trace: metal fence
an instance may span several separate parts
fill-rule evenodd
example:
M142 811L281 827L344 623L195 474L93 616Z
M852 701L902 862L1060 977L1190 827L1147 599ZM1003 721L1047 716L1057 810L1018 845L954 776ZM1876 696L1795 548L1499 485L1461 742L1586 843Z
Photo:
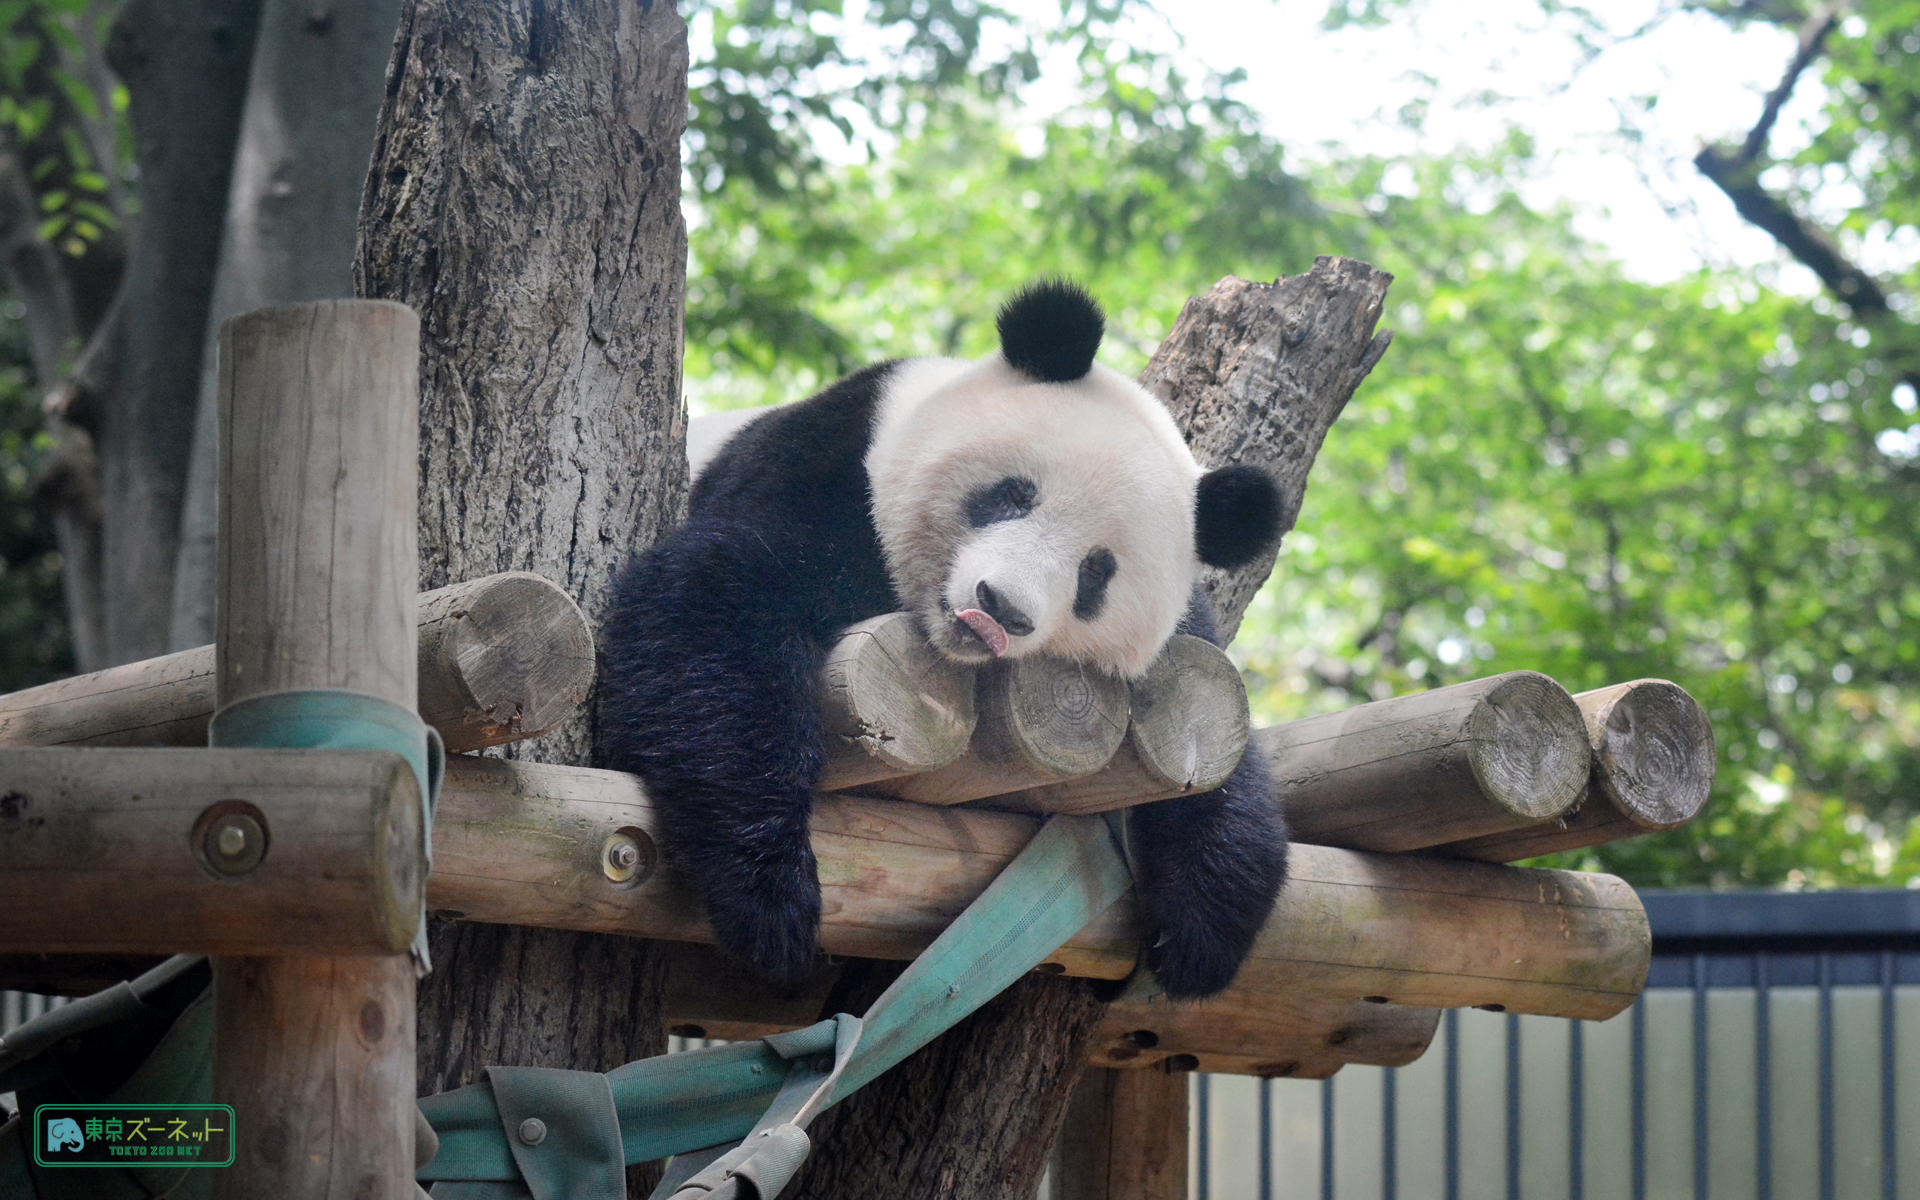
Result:
M1801 1200L1920 1200L1920 892L1644 894L1656 944L1647 994L1627 1012L1603 1024L1471 1011L1448 1012L1429 1054L1405 1069L1350 1068L1323 1082L1196 1076L1193 1093L1192 1194L1199 1200Z

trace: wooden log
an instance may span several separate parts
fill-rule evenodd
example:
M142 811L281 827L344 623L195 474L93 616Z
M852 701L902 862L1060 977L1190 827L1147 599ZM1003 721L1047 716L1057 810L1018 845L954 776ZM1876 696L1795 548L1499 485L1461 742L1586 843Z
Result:
M910 613L892 613L870 619L847 629L824 663L819 693L829 756L818 786L823 791L835 791L945 767L965 754L976 723L974 669L947 659L932 648Z
M1054 1183L1049 1200L1185 1200L1188 1194L1189 1071L1169 1071L1163 1064L1148 1070L1118 1071L1094 1067L1083 1072L1068 1104L1052 1165Z
M26 952L383 955L404 951L417 922L424 877L416 852L423 812L417 781L405 760L389 752L228 749L0 749L0 863L0 950Z
M1097 1066L1119 1068L1151 1067L1170 1059L1229 1064L1225 1072L1274 1078L1326 1078L1345 1065L1404 1066L1420 1058L1437 1030L1440 1010L1337 998L1282 988L1264 992L1237 986L1207 1001L1173 1004L1161 999L1118 1002L1110 1006L1099 1028L1089 1062Z
M1225 652L1200 638L1176 634L1143 679L1129 684L1129 716L1126 737L1109 764L1090 775L991 798L981 803L1017 811L1087 814L1208 791L1222 784L1237 765L1247 745L1249 710L1245 684Z
M1360 706L1258 731L1253 738L1272 768L1276 799L1298 841L1385 852L1406 852L1536 825L1565 813L1577 802L1587 779L1591 754L1581 712L1561 686L1538 672L1518 671Z
M554 584L529 572L507 572L420 594L416 605L421 716L439 730L450 751L473 750L535 736L560 724L584 699L595 671L592 635L576 603ZM0 697L0 747L57 746L204 746L214 706L215 648L210 645L58 681Z
M1602 1019L1630 1004L1644 981L1651 949L1645 914L1631 888L1612 876L1295 846L1288 885L1233 989L1257 996L1296 991L1347 1001L1375 997L1420 1008L1500 1005L1510 1011ZM476 921L612 932L682 941L713 941L693 893L668 864L620 882L603 869L615 833L646 840L639 861L656 861L657 818L637 779L620 773L462 757L452 763L436 815L434 871L428 886L429 905ZM823 901L820 945L831 954L896 959L914 957L983 890L1039 826L1032 816L970 808L938 808L866 797L819 795L811 818ZM1052 966L1071 975L1123 979L1136 960L1128 905L1111 908L1052 957Z
M1282 991L1271 995L1234 989L1205 1002L1173 1004L1163 998L1115 1003L1108 1008L1088 1052L1090 1066L1133 1069L1188 1062L1228 1063L1227 1072L1276 1077L1325 1078L1347 1064L1403 1066L1417 1059L1431 1042L1439 1017L1439 1009L1414 1008ZM825 961L810 986L794 997L775 996L763 982L722 957L713 947L688 943L665 943L669 967L666 1008L671 1031L682 1036L745 1040L806 1026L819 1019L841 966Z
M636 777L619 772L461 756L451 758L434 825L434 863L427 894L430 909L472 921L626 934L676 941L712 943L713 937L692 888L658 853L658 815ZM815 797L812 826L823 904L820 944L830 955L907 960L922 951L1029 841L1039 821L1019 814L941 808L865 797L821 795ZM1055 957L1070 974L1121 979L1133 968L1122 913L1115 907ZM621 878L607 869L609 850L623 838L636 847L637 871Z
M969 749L948 766L922 774L875 783L868 789L878 794L927 804L946 805L1011 793L1094 773L1109 763L1127 734L1129 707L1128 687L1122 680L1077 663L1044 655L992 662L978 671L976 689L977 725Z
M229 321L221 329L218 431L219 495L215 680L218 706L277 690L351 688L412 709L417 699L416 603L419 320L407 307L389 302L327 301L258 311ZM408 956L379 958L215 958L214 1098L235 1109L236 1162L211 1180L215 1200L281 1195L313 1200L409 1200L418 1193L412 1180L416 972Z
M1676 828L1697 816L1709 796L1717 762L1714 735L1705 711L1684 689L1666 680L1642 679L1575 695L1594 753L1588 788L1577 808L1550 822L1446 845L1440 852L1491 862L1508 862Z
M685 1037L742 1041L809 1026L823 1018L831 991L844 969L843 961L824 959L809 984L794 996L778 996L769 991L764 982L726 958L710 945L665 941L661 945L667 961L667 980L663 1005L669 1033Z

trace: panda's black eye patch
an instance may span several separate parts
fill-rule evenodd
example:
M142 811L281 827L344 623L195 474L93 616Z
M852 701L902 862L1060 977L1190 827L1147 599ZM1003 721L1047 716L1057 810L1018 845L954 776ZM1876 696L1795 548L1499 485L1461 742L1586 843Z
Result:
M1037 484L1023 477L1011 476L1002 479L996 483L978 488L967 497L966 513L969 524L976 529L995 523L1024 518L1037 504Z
M1091 620L1098 616L1106 598L1108 584L1117 572L1117 560L1110 550L1103 547L1092 550L1083 560L1078 571L1078 587L1073 609L1074 616L1082 620Z

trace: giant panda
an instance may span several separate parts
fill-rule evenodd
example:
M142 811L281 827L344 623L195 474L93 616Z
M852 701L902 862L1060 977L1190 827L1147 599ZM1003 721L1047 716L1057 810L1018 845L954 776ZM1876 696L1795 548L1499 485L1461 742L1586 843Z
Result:
M768 410L734 433L696 476L686 521L617 576L604 628L600 742L608 766L638 773L661 812L667 852L697 887L721 949L791 995L814 971L821 898L808 833L810 795L825 753L813 686L824 655L844 626L886 612L909 610L939 653L966 664L1047 652L1131 679L1142 675L1171 636L1185 631L1220 642L1198 576L1203 563L1232 569L1271 549L1282 533L1283 504L1271 477L1252 467L1199 468L1166 409L1140 386L1095 361L1105 317L1084 289L1058 280L1026 287L999 311L1000 352L976 362L933 357L886 362L854 373L805 401ZM1260 754L1250 752L1217 791L1140 806L1130 813L1142 961L1171 998L1208 996L1230 983L1284 882L1287 843Z

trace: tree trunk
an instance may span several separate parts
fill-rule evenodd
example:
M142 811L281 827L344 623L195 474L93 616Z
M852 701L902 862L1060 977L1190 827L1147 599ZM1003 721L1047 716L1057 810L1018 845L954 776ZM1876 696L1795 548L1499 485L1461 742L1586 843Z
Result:
M1031 1200L1104 1005L1088 981L1033 975L814 1124L814 1152L786 1200L877 1200L902 1196ZM1391 276L1354 260L1321 257L1310 272L1264 285L1229 277L1189 303L1140 378L1172 409L1204 467L1247 462L1274 471L1292 513L1297 513L1313 461L1329 427L1385 349L1390 335L1374 333ZM1223 630L1232 631L1273 564L1272 557L1209 580ZM859 1013L871 997L847 989L827 1007Z
M112 366L98 385L97 439L104 524L101 577L104 596L104 660L104 666L151 657L167 650L173 573L198 394L203 342L233 154L261 0L129 0L113 24L107 57L128 89L140 183L140 216L114 312L88 352Z
M192 455L182 516L167 650L186 650L211 642L214 616L215 504L215 392L217 381L217 329L226 318L261 307L351 296L358 212L400 6L399 0L339 0L320 6L309 0L264 0L237 144L201 365Z
M411 0L402 15L361 212L356 278L362 295L409 302L422 314L421 588L512 569L536 571L562 585L597 623L615 569L680 517L687 468L679 393L686 241L679 205L679 142L686 120L687 33L672 5L650 0L507 1L477 5L458 0ZM429 1093L474 1082L488 1063L603 1070L665 1049L659 1014L665 960L640 940L438 920L432 933L436 972L420 989L419 1087ZM586 712L551 735L512 747L514 755L574 765L592 761L591 717ZM644 1196L651 1172L632 1171L628 1186Z

